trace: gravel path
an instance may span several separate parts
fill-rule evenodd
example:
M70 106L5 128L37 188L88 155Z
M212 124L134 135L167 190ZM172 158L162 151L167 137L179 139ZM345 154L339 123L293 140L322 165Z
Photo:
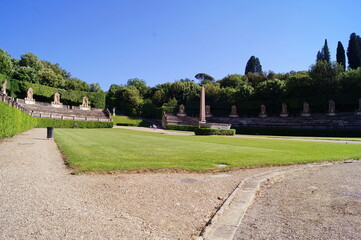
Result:
M201 229L222 202L243 179L259 173L282 168L264 168L232 171L225 174L155 173L100 175L70 175L71 170L66 168L54 141L45 139L47 129L33 129L26 132L0 142L0 239L190 239L199 234Z
M264 186L254 204L247 212L245 217L234 239L328 239L361 239L361 161L351 163L337 164L319 168L314 168L295 172L287 175L281 180L270 186Z

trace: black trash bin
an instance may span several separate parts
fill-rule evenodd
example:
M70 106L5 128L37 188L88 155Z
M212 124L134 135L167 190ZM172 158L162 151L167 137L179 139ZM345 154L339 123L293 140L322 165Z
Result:
M53 138L53 133L54 127L47 127L47 137L48 139Z

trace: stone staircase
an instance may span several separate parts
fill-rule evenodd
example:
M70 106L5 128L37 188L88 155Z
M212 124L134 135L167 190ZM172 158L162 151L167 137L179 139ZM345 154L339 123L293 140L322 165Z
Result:
M105 109L92 108L91 110L80 110L80 108L75 106L64 105L60 108L52 107L50 103L37 102L34 104L25 104L25 99L16 99L16 103L20 105L26 112L35 117L46 118L60 119L71 120L96 121L111 121L111 117L109 111Z
M216 117L206 118L207 123L217 123L232 124L232 127L244 127L267 128L281 128L304 129L343 129L348 130L357 129L361 129L361 116L350 112L348 113L339 113L335 116L330 117L323 114L314 114L309 117L293 116L285 118L279 117L268 117L264 118L254 117L240 117L236 118L222 117ZM165 125L198 125L200 119L196 118L176 116L168 113L163 115L163 128Z

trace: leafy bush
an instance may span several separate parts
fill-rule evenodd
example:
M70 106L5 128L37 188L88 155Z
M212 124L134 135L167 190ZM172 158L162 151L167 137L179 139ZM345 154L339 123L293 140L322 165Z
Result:
M231 135L233 136L235 134L236 130L234 129L221 129L203 128L198 128L194 130L196 136L197 135Z
M36 126L38 122L38 119L34 118L27 114L17 109L10 106L6 103L2 102L0 102L0 139L10 137L27 130L32 128Z
M315 136L322 137L361 137L361 130L355 130L333 129L299 129L277 128L265 128L245 127L236 127L236 133L239 134L261 135L292 136L312 136L317 137Z
M189 125L167 125L166 128L167 130L171 130L186 131L194 131L199 128L197 127L199 126Z
M113 122L114 125L121 126L132 126L149 127L150 125L150 123L141 119L133 118L126 116L112 116Z
M40 96L46 99L53 100L53 95L57 92L61 94L61 101L68 102L73 105L78 105L82 103L82 99L84 96L88 97L90 105L100 109L105 107L105 92L88 92L80 91L68 90L57 88L50 87L42 85L29 82L21 81L17 81L21 92L25 94L28 88L33 88L35 97Z
M78 128L110 128L114 127L112 122L92 121L83 121L71 120L53 119L41 118L37 118L39 123L35 126L38 128L50 127L61 128L72 128L75 126Z

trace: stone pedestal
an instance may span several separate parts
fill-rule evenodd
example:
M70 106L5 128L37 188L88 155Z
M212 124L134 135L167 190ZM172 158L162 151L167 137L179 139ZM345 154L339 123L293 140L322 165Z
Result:
M288 117L288 113L282 113L281 112L280 117L284 118Z
M199 126L200 128L204 128L219 129L230 129L231 125L231 124L214 123L201 123L200 121Z
M357 116L361 116L361 111L357 111L355 112Z
M238 118L240 116L237 114L230 114L229 117L232 118Z
M35 104L35 100L33 99L29 99L25 98L25 104Z
M209 118L214 116L211 114L206 114L206 118Z
M265 118L269 116L268 115L264 113L260 113L258 116L261 118Z
M330 116L335 116L338 115L334 112L329 112L325 115Z
M85 111L91 110L91 107L90 106L86 107L81 105L79 107L80 110L87 110Z
M303 117L310 117L311 115L311 114L306 112L302 112L301 115Z
M61 103L56 103L52 102L51 105L51 107L58 108L63 108L63 104Z
M177 113L177 116L184 117L188 115L185 113Z

